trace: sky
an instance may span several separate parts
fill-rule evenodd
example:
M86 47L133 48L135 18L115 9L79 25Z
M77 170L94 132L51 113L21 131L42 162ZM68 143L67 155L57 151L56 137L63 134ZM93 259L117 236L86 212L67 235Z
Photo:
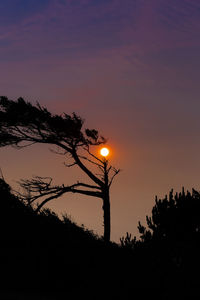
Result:
M199 136L200 128L199 114L200 108L199 94L200 90L200 0L42 0L0 0L0 94L15 100L20 96L34 104L37 101L54 113L60 114L64 111L68 114L75 112L85 120L85 126L96 129L108 139L108 146L112 149L111 164L122 170L113 183L111 191L111 214L112 230L111 239L116 242L128 232L138 236L138 221L145 223L146 215L150 215L156 196L163 198L172 188L179 193L183 186L189 190L193 188L200 191L200 140ZM34 175L51 176L59 183L68 183L82 176L78 169L67 169L63 164L63 157L54 154L45 146L34 146L20 151L10 148L0 148L0 166L8 183L16 189L19 178L29 178ZM83 225L102 236L103 231L102 204L99 199L89 199L76 194L52 201L48 206L60 214L65 212L76 222Z

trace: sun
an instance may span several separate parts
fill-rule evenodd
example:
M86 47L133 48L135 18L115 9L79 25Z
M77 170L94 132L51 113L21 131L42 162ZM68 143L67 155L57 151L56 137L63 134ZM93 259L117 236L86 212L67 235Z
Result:
M105 147L100 150L100 154L105 157L109 155L109 149Z

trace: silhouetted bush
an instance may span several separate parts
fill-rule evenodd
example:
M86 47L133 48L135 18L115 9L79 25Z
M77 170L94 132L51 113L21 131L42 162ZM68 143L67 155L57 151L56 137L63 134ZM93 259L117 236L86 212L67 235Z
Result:
M145 273L148 270L151 274L147 280L153 287L156 279L156 286L164 289L168 289L177 287L179 288L183 287L193 289L198 287L198 278L196 275L200 265L200 260L199 256L200 250L200 196L199 192L195 191L185 193L184 188L181 193L174 194L173 190L163 199L156 198L151 217L146 217L147 223L147 227L143 226L140 222L138 228L140 235L140 239L133 238L127 233L126 237L121 237L121 246L125 249L131 249L133 254L130 264L134 262L138 269Z

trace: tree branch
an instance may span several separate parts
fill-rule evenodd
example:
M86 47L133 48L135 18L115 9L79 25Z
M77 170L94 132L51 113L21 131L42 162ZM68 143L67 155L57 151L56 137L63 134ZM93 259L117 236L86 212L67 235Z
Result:
M80 182L78 182L69 186L51 186L52 180L52 178L48 177L41 177L37 176L30 180L21 180L20 184L22 188L23 188L28 192L29 196L27 198L27 194L20 194L18 191L18 195L25 201L29 200L28 201L29 205L33 203L37 200L44 197L49 196L43 200L38 206L37 211L39 211L42 206L46 203L53 199L57 198L68 192L75 193L83 194L100 198L102 198L101 188L98 186L88 184ZM80 188L78 187L83 187L89 189L89 190L78 189Z
M119 169L117 169L111 168L114 169L114 173L110 180L109 184L109 188L110 187L115 177L121 170Z
M91 185L83 183L77 182L77 183L71 186L72 187L76 187L80 186L89 188L93 189L97 189L101 190L102 189L98 186Z
M77 165L77 163L76 162L69 164L68 164L64 162L64 165L67 167L71 167L75 165Z
M55 199L63 195L65 193L63 191L55 195L50 196L52 197L47 198L41 202L38 206L36 210L36 212L39 212L42 207L48 202L51 200Z
M98 161L103 165L104 164L103 160L102 160L90 152L89 147L89 145L86 146L88 147L84 147L84 150L88 152L88 154Z
M102 181L91 172L81 161L79 157L76 152L77 151L73 151L72 154L73 157L78 166L86 173L89 177L90 178L97 184L101 187L105 186L104 185L103 181Z
M82 194L95 197L102 198L102 193L98 191L96 191L92 192L94 191L82 190L72 188L74 189L70 190L71 191L69 192Z
M86 160L91 163L97 166L98 166L98 167L103 169L103 165L101 165L95 162L84 156L79 155L79 157L85 160Z

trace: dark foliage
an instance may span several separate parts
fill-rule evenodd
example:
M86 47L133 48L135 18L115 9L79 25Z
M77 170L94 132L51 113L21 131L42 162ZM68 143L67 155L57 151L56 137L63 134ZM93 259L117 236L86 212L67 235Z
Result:
M186 241L196 242L199 241L200 235L200 193L193 189L192 194L188 191L185 194L184 188L181 193L173 195L173 190L163 199L155 199L155 205L152 210L152 217L146 217L147 224L147 228L139 222L138 228L140 235L140 239L138 242L136 239L132 240L130 235L127 233L127 237L122 239L122 244L124 247L125 241L130 247L130 244L135 245L138 243L153 243L159 241L159 242L176 243Z
M1 281L4 291L17 291L21 294L24 290L29 294L45 295L46 299L64 299L68 297L75 299L86 297L90 299L101 299L106 296L110 299L132 299L136 296L142 299L149 297L157 299L185 299L199 295L199 287L198 272L200 265L199 253L200 249L200 242L199 231L200 197L199 193L193 190L192 194L183 192L175 195L171 192L169 196L162 200L156 199L156 203L152 210L152 216L147 218L147 228L139 223L140 239L132 238L130 234L121 239L122 248L113 243L106 243L100 238L89 231L76 225L66 215L62 220L52 211L45 209L38 213L32 208L13 195L9 186L2 178L0 184L0 198L1 216L0 220L1 232L1 257L0 261L2 277Z
M146 217L147 223L147 227L143 226L140 222L138 227L140 235L140 239L132 239L130 234L127 233L126 237L121 238L121 246L128 251L133 251L135 262L140 262L138 266L145 274L148 270L151 274L147 280L151 287L155 285L168 293L169 298L172 298L171 293L173 289L179 289L179 296L183 296L186 291L190 291L190 295L199 294L199 278L198 274L200 266L200 196L199 192L195 191L185 193L184 188L181 193L173 195L173 190L163 199L156 198L151 217ZM190 296L186 293L188 297Z
M66 144L71 150L84 145L97 144L106 141L101 137L99 139L98 131L94 130L86 129L85 132L82 130L83 120L78 116L75 113L71 116L64 113L63 115L52 115L45 107L41 107L39 103L35 106L21 98L16 101L9 100L7 97L0 97L0 133L1 131L0 140L0 146L13 145L20 147L23 147L28 141L32 143L40 142L41 143L49 143L57 145L61 142Z
M156 204L153 208L152 213L152 218L147 217L147 221L148 227L152 230L153 234L152 237L156 238L173 239L173 240L194 239L199 238L200 224L200 217L199 219L200 211L200 195L197 191L193 190L191 194L188 190L186 195L183 188L182 193L173 195L173 191L170 192L169 197L159 201L156 197Z
M9 291L20 292L25 291L29 293L45 293L49 297L46 299L58 299L59 292L62 298L67 296L75 298L80 296L87 295L89 299L96 299L109 288L110 292L115 293L114 286L119 279L116 271L121 268L115 262L120 261L121 253L119 247L114 243L107 244L100 238L88 230L78 226L65 215L62 220L53 212L47 208L37 213L32 207L25 204L12 194L10 187L3 179L0 179L0 202L1 254L0 262L1 268L1 287L0 291L11 292ZM95 298L91 296L96 294Z

